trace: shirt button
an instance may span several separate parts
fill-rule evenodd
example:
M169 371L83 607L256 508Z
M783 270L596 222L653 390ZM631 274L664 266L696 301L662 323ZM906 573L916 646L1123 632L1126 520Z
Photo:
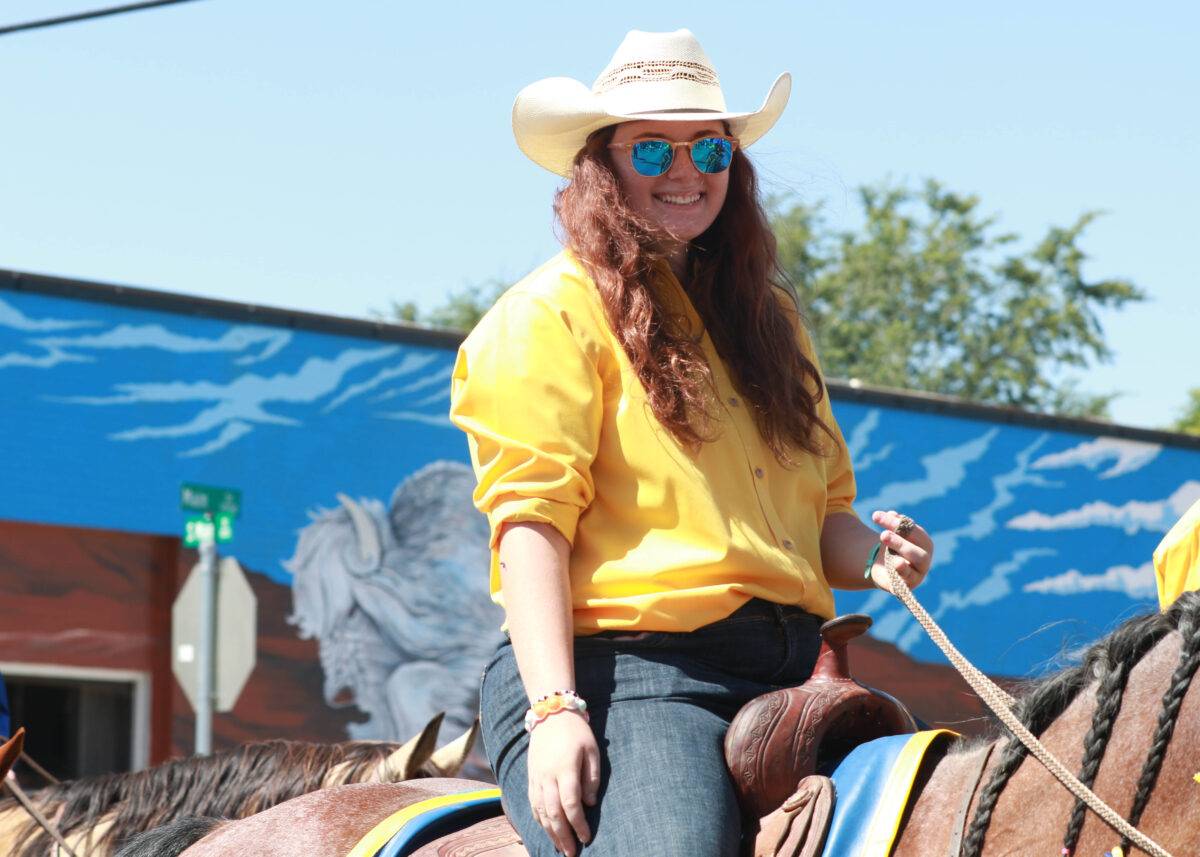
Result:
M729 397L727 401L730 406L737 407L739 404L739 399L736 397Z
M765 477L765 471L760 467L756 467L754 471L756 477L761 478Z
M782 543L785 549L791 551L794 547L794 543L789 539L784 539Z

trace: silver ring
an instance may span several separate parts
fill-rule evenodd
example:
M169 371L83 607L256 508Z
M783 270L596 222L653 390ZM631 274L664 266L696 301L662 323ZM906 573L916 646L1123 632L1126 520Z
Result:
M915 521L910 517L906 515L901 515L900 520L896 528L896 533L901 536L907 536L915 528Z

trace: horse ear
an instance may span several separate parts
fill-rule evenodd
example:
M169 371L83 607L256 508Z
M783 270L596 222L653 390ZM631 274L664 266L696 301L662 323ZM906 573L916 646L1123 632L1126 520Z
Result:
M2 781L9 771L20 757L23 747L25 731L24 727L20 727L15 734L0 747L0 781Z
M414 778L422 767L429 759L436 747L437 736L444 716L444 711L435 715L418 735L411 739L383 760L368 781L385 783L402 781Z
M457 776L474 746L480 727L480 719L476 718L467 732L452 742L437 750L429 759L429 765L435 772L435 776L442 777L452 777Z

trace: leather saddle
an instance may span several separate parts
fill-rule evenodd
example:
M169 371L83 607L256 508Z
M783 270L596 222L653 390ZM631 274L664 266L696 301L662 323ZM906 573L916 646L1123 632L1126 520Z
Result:
M828 770L854 747L876 738L917 732L917 723L903 703L884 692L864 686L853 679L849 668L848 643L871 627L872 620L864 614L848 614L825 623L821 628L822 644L812 676L800 687L782 689L755 698L738 712L725 736L725 755L745 818L763 818L783 804L802 779Z
M850 674L847 644L869 628L873 620L863 614L851 614L826 622L821 628L822 643L813 675L801 686L770 692L747 703L734 718L725 738L725 755L741 806L747 855L754 857L820 857L836 799L832 783L823 773L857 745L884 736L916 732L917 724L905 706L889 694L859 684ZM528 857L518 835L504 816L477 823L414 850L413 857Z

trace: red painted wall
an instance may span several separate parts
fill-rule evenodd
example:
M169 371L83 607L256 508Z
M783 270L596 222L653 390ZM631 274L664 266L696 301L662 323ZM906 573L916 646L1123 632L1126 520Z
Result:
M192 751L194 722L190 705L174 678L170 662L170 607L197 557L174 538L119 532L0 521L0 660L77 667L124 669L151 674L150 763ZM246 568L258 601L259 638L256 666L233 711L215 716L213 732L215 748L268 737L331 741L346 739L345 725L359 714L355 709L332 709L323 702L321 673L315 641L300 640L286 619L291 610L290 589Z

